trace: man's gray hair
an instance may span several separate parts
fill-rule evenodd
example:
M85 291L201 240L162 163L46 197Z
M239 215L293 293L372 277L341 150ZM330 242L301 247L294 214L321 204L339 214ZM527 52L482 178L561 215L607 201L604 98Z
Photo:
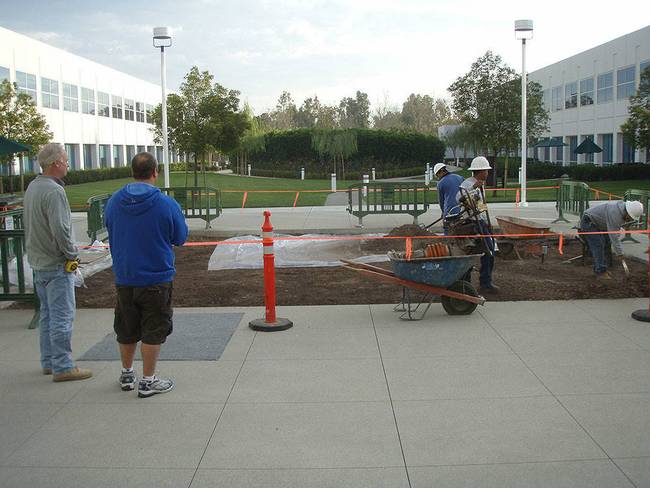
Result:
M42 147L38 154L37 159L40 167L44 170L53 163L60 160L65 154L65 149L63 145L59 143L48 143Z

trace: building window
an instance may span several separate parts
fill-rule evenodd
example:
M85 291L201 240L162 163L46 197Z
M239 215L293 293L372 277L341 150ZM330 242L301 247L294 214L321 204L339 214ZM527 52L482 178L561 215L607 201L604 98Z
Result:
M99 147L99 158L100 166L101 168L105 168L110 167L109 162L109 156L110 146L108 145L100 144Z
M603 74L599 75L597 81L597 103L599 104L608 102L613 99L613 72Z
M137 146L137 152L139 153L146 152L146 146L142 145L138 145L140 146Z
M132 160L134 157L136 153L135 150L135 146L131 145L127 145L126 148L127 160L127 164L131 164Z
M95 144L83 144L83 169L90 169L94 167L93 163L95 159Z
M42 106L46 108L59 109L59 89L57 81L46 78L41 78Z
M78 112L78 87L74 85L64 83L62 84L63 92L63 107L64 111Z
M569 158L568 158L570 162L576 162L577 160L577 156L575 152L575 150L577 147L577 136L568 136L569 148Z
M561 162L563 161L564 146L556 146L556 161ZM563 139L562 136L558 136L553 139L558 143L563 143Z
M113 148L113 167L119 167L123 166L122 161L123 163L123 146L121 145L114 145Z
M111 97L112 101L112 117L115 118L122 119L123 117L122 101L122 97L114 96L114 95Z
M585 162L588 163L593 163L594 161L594 154L592 153L586 153L584 154ZM593 135L586 135L588 136L584 136L583 141L587 139L594 140Z
M573 82L565 85L565 108L570 109L568 108L573 108L577 107L577 82Z
M634 163L635 155L634 146L630 145L625 139L626 138L622 138L622 163Z
M4 67L0 66L0 83L5 80L10 81L10 74L9 69Z
M630 67L617 70L617 99L619 100L630 97L635 94L635 66Z
M129 99L125 99L124 102L124 116L125 120L135 121L134 120L134 101Z
M644 72L647 68L650 68L650 60L646 60L648 61L641 62L640 65L640 76L642 76ZM0 80L1 78L1 73L0 75Z
M68 158L68 163L71 170L75 170L79 169L78 164L77 157L78 145L74 144L65 144L65 148Z
M82 113L87 114L95 115L96 111L95 106L95 99L94 90L82 87L81 88L81 107Z
M613 137L611 133L609 134L601 134L602 140L602 159L603 163L611 163L613 155Z
M144 103L140 102L136 102L135 106L136 116L136 121L139 122L145 122Z
M153 114L154 108L152 105L146 104L146 122L150 124L153 124Z
M17 91L20 93L24 93L28 95L33 99L34 103L38 102L37 101L36 86L36 76L27 73L16 71L16 77Z
M110 115L110 106L109 95L106 93L97 91L98 109L98 116L109 117Z
M592 105L594 102L594 78L587 78L580 81L580 106Z
M557 111L562 110L564 103L562 92L562 86L557 86L552 89L552 105L553 111Z

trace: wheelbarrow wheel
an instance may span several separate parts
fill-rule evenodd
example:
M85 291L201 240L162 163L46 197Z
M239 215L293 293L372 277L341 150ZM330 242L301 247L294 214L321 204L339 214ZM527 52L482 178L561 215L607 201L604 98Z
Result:
M462 300L446 296L441 296L441 302L444 309L449 315L469 315L477 308L477 304ZM477 291L468 281L461 280L454 283L447 288L448 290L476 297L480 296Z

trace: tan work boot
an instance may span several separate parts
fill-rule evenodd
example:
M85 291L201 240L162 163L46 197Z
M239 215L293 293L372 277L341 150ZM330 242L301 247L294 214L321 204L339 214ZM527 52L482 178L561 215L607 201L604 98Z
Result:
M43 375L51 375L52 373L52 369L50 368L42 368L42 371Z
M83 380L92 377L92 371L87 369L81 369L76 367L72 369L61 373L53 374L53 381L56 382L70 381Z
M608 272L610 271L606 271L602 273L596 275L596 278L601 281L609 281L613 279L612 275Z

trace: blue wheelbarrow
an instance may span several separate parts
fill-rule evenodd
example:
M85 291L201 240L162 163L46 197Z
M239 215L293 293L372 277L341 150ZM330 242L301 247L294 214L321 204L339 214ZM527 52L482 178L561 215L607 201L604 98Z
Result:
M485 300L469 282L462 279L474 265L478 263L482 254L436 257L412 257L408 260L403 252L390 251L388 255L391 261L393 272L375 266L343 260L346 268L364 272L384 281L391 282L402 286L403 293L401 303L396 306L395 310L403 312L401 318L405 320L422 320L432 303L440 301L445 311L451 315L469 315L480 305L484 304Z

